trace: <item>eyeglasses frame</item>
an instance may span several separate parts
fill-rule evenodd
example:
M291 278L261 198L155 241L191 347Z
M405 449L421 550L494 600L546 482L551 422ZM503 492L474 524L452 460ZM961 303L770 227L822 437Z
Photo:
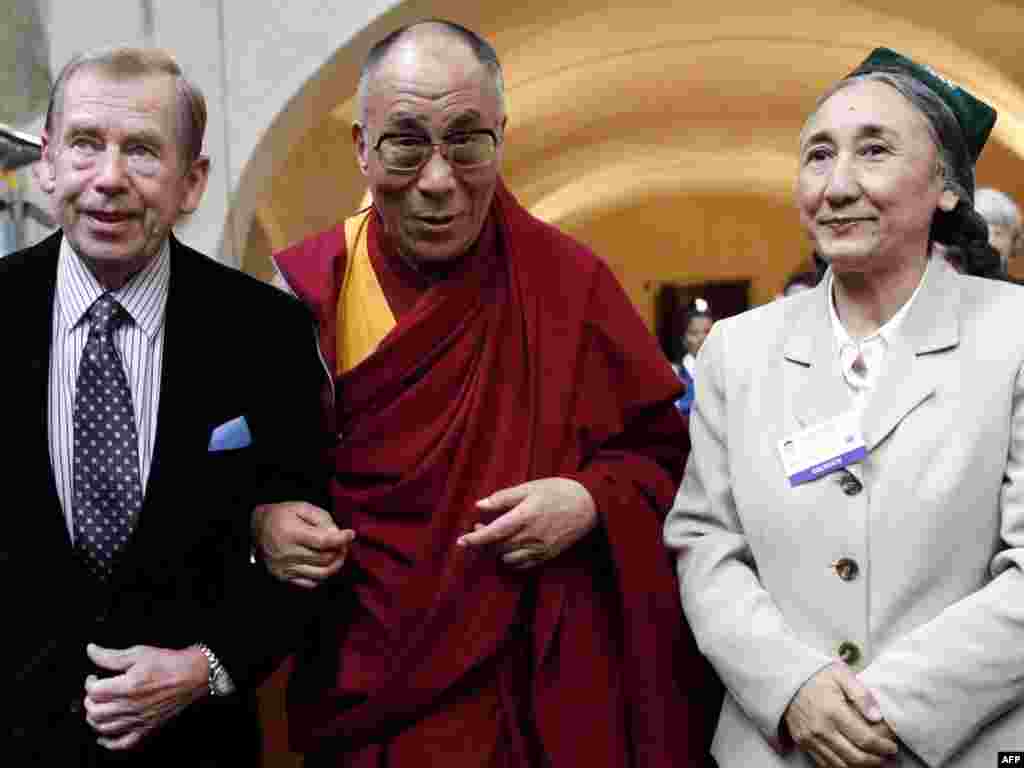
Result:
M450 161L445 148L451 146L446 138L438 142L424 141L423 146L429 145L431 151L426 154L422 163L415 168L405 169L393 169L381 163L384 168L390 173L405 175L412 175L420 172L430 161L436 148L454 171L473 171L488 167L493 164L493 160L489 163L472 166L460 166ZM489 135L494 143L496 152L502 141L495 131L490 129L473 129L475 130L459 131L451 135L465 136L470 135ZM415 134L390 132L381 134L373 147L380 158L380 147L383 141L393 138L406 137L411 137Z

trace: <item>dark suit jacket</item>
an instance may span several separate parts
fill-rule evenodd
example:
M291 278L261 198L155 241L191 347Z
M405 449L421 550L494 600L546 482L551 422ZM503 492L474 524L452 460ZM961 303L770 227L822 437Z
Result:
M255 503L301 498L324 505L320 396L325 374L316 348L311 316L291 297L210 259L171 238L171 266L160 405L152 468L139 523L109 587L98 587L74 554L56 491L48 449L47 415L52 313L61 233L0 261L0 323L4 364L0 376L0 403L5 404L0 452L0 485L5 492L0 543L0 578L5 587L2 651L5 697L11 708L0 724L0 760L11 765L252 765L258 760L259 735L252 689L297 641L309 605L303 591L279 585L259 566L250 565L249 513ZM241 689L240 695L202 699L126 760L96 747L82 710L84 678L95 671L84 652L87 641L119 649L139 643L179 649L200 641L212 647ZM213 428L244 415L253 437L251 447L212 453L207 450Z

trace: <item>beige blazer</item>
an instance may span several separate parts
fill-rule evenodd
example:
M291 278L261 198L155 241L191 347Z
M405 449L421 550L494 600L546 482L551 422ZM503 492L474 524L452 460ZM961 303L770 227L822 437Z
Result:
M901 763L995 767L997 751L1024 748L1024 557L1024 288L956 274L943 260L932 259L920 290L888 350L884 369L861 419L869 456L856 465L792 489L784 475L777 444L781 438L852 407L850 394L838 368L825 286L716 323L698 358L696 400L690 419L693 448L681 489L665 526L665 542L677 557L683 607L699 643L728 687L712 750L722 768L813 764L801 751L780 748L777 738L781 717L798 688L818 670L844 654L864 682L877 692L883 714L902 741Z

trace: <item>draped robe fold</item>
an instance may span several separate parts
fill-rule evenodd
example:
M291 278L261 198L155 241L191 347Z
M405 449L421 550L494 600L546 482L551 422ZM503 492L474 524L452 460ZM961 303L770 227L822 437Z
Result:
M318 765L419 765L443 758L447 766L672 766L704 763L719 691L684 624L671 569L661 543L661 524L680 480L689 444L684 422L672 404L680 391L679 381L606 265L588 249L527 213L500 183L478 244L440 280L428 281L400 258L371 208L365 219L348 223L373 272L353 264L343 225L277 254L277 267L293 291L317 313L324 361L336 377L329 410L339 440L333 449L332 515L358 533L343 574L348 598L322 617L317 648L298 658L288 697L291 743ZM494 553L456 547L458 536L497 516L477 509L474 502L502 488L550 475L577 479L591 492L600 518L596 530L556 558L526 572L506 568ZM394 318L380 325L380 306L368 306L366 284L353 294L349 280L375 278ZM366 349L353 351L346 318L380 336ZM357 296L374 318L360 318Z

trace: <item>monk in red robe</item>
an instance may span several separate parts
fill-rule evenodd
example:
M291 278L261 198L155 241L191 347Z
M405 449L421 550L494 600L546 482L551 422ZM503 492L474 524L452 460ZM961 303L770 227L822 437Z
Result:
M717 689L683 622L671 568L661 546L661 523L680 481L689 440L673 401L681 394L677 378L606 265L580 244L526 213L498 179L506 126L500 69L492 47L473 33L449 22L425 22L397 31L373 47L363 71L353 138L375 202L368 210L277 255L280 279L318 315L321 350L333 382L324 399L337 440L330 454L332 514L300 503L258 508L253 520L270 571L305 587L323 582L324 605L309 650L299 655L288 692L291 745L307 754L306 766L535 768L686 766L705 764Z

